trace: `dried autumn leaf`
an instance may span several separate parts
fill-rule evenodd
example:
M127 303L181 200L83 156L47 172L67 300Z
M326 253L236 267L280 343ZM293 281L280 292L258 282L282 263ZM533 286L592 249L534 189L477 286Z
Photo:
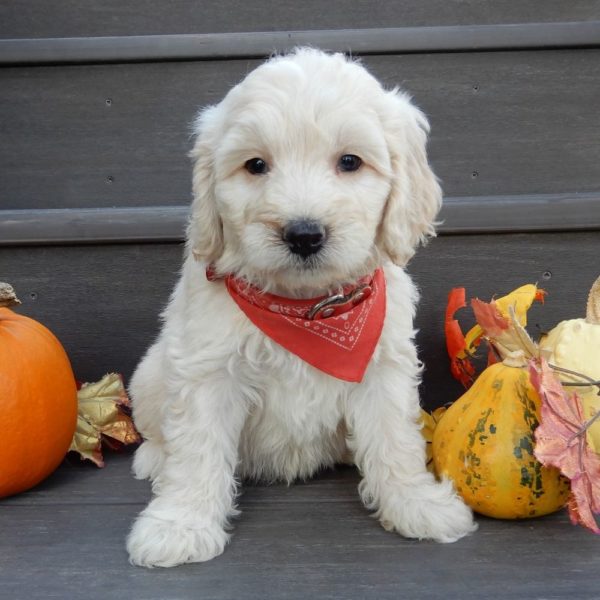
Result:
M478 323L466 336L471 337L484 335L495 345L503 356L506 352L524 351L527 356L537 356L537 348L525 330L527 322L527 312L535 299L543 302L545 295L545 291L538 289L534 284L527 284L498 299L492 300L489 304L477 299L472 300L471 305Z
M78 413L76 429L69 450L78 453L82 459L86 459L91 461L99 467L103 467L104 463L101 448L101 433L89 422Z
M478 325L481 330L481 334L484 334L490 337L494 337L502 335L509 327L509 322L507 317L501 314L495 302L486 303L476 298L471 301L471 306L475 315Z
M99 467L104 466L101 447L103 442L110 447L116 449L124 445L138 443L141 439L133 424L130 414L130 403L120 375L113 373L105 376L99 382L83 384L78 393L78 420L77 427L70 450L78 452L82 458L91 460Z
M600 514L600 457L588 447L586 432L594 418L586 421L582 404L576 393L568 394L544 358L539 361L530 361L530 378L542 400L541 423L535 432L536 445L534 452L536 457L542 464L559 468L562 474L571 480L571 496L568 502L568 507L571 520L574 524L580 524L600 535L600 530L593 514Z
M426 462L428 470L433 473L435 472L432 449L433 435L437 424L446 410L446 407L439 407L431 413L421 410L422 434L426 442Z
M534 301L544 302L546 292L533 284L526 284L514 290L505 296L493 300L488 304L494 306L500 317L509 318L511 309L514 313L514 317L517 323L524 327L527 325L527 313ZM466 335L467 343L474 343L479 340L483 332L484 324L479 322ZM500 321L496 324L502 329ZM489 321L488 326L493 325ZM471 347L467 344L467 348Z
M539 353L538 348L520 322L513 306L508 306L507 315L501 313L496 302L485 303L478 299L473 299L471 305L476 319L485 337L503 359L518 353L528 358L537 357Z

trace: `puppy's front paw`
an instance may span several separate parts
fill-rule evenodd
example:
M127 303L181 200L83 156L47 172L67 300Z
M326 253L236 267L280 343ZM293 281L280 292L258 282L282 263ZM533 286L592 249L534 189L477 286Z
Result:
M218 524L212 523L166 520L152 516L151 512L144 511L136 521L127 539L127 547L131 564L147 567L170 567L185 563L208 561L222 553L227 542L229 536Z
M378 515L383 527L388 530L394 530L408 538L429 539L443 543L454 542L476 530L478 526L474 521L472 512L456 494L450 482L446 480L440 483L432 483L418 490L421 492L410 497L400 497L380 510Z

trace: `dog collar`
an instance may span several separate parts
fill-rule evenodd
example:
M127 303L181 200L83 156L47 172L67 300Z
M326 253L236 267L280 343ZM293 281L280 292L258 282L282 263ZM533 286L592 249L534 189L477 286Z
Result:
M373 292L373 282L375 274L363 277L354 285L345 285L338 293L328 296L321 296L315 299L297 299L287 298L267 293L251 285L244 278L236 278L232 275L218 276L212 267L207 267L206 276L209 281L224 279L229 290L242 297L256 306L274 313L311 320L330 318L347 312L367 299Z
M316 368L340 379L355 382L361 381L372 356L380 336L385 315L385 278L382 270L378 269L371 275L363 278L354 285L345 287L337 294L311 299L291 299L267 293L249 284L245 279L227 275L223 277L230 296L253 324L274 341ZM207 277L211 282L219 278L210 267L207 271Z

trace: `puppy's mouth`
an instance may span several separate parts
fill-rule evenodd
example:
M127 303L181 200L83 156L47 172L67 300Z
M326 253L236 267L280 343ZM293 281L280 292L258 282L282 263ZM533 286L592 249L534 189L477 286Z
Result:
M320 254L314 254L304 257L293 256L292 261L292 266L295 270L304 272L311 271L316 271L322 269L324 265L323 255L319 253Z

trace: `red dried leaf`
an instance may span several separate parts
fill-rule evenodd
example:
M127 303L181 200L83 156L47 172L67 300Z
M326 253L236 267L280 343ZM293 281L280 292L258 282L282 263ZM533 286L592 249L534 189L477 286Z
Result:
M600 457L588 446L586 433L588 423L585 418L582 403L576 393L570 395L565 391L557 377L545 360L530 362L530 372L531 380L542 400L541 409L541 423L535 432L536 445L534 452L537 459L544 465L557 467L571 482L571 496L568 503L570 517L573 523L579 523L595 533L600 534L594 515L600 513Z
M503 359L520 355L527 358L538 357L538 348L525 329L517 312L517 308L521 309L523 323L526 319L526 312L530 304L525 304L521 297L520 308L516 303L506 305L504 311L500 304L507 304L507 301L522 293L520 288L499 300L486 303L478 299L472 300L471 305L478 324L482 331L485 338L491 346L488 358L488 367L496 361L495 352ZM525 297L532 302L534 297L533 293L530 289ZM534 286L522 286L528 288L533 288Z
M494 301L488 304L476 298L471 301L471 306L478 324L482 327L487 337L498 337L509 328L509 320L503 316L497 307Z

